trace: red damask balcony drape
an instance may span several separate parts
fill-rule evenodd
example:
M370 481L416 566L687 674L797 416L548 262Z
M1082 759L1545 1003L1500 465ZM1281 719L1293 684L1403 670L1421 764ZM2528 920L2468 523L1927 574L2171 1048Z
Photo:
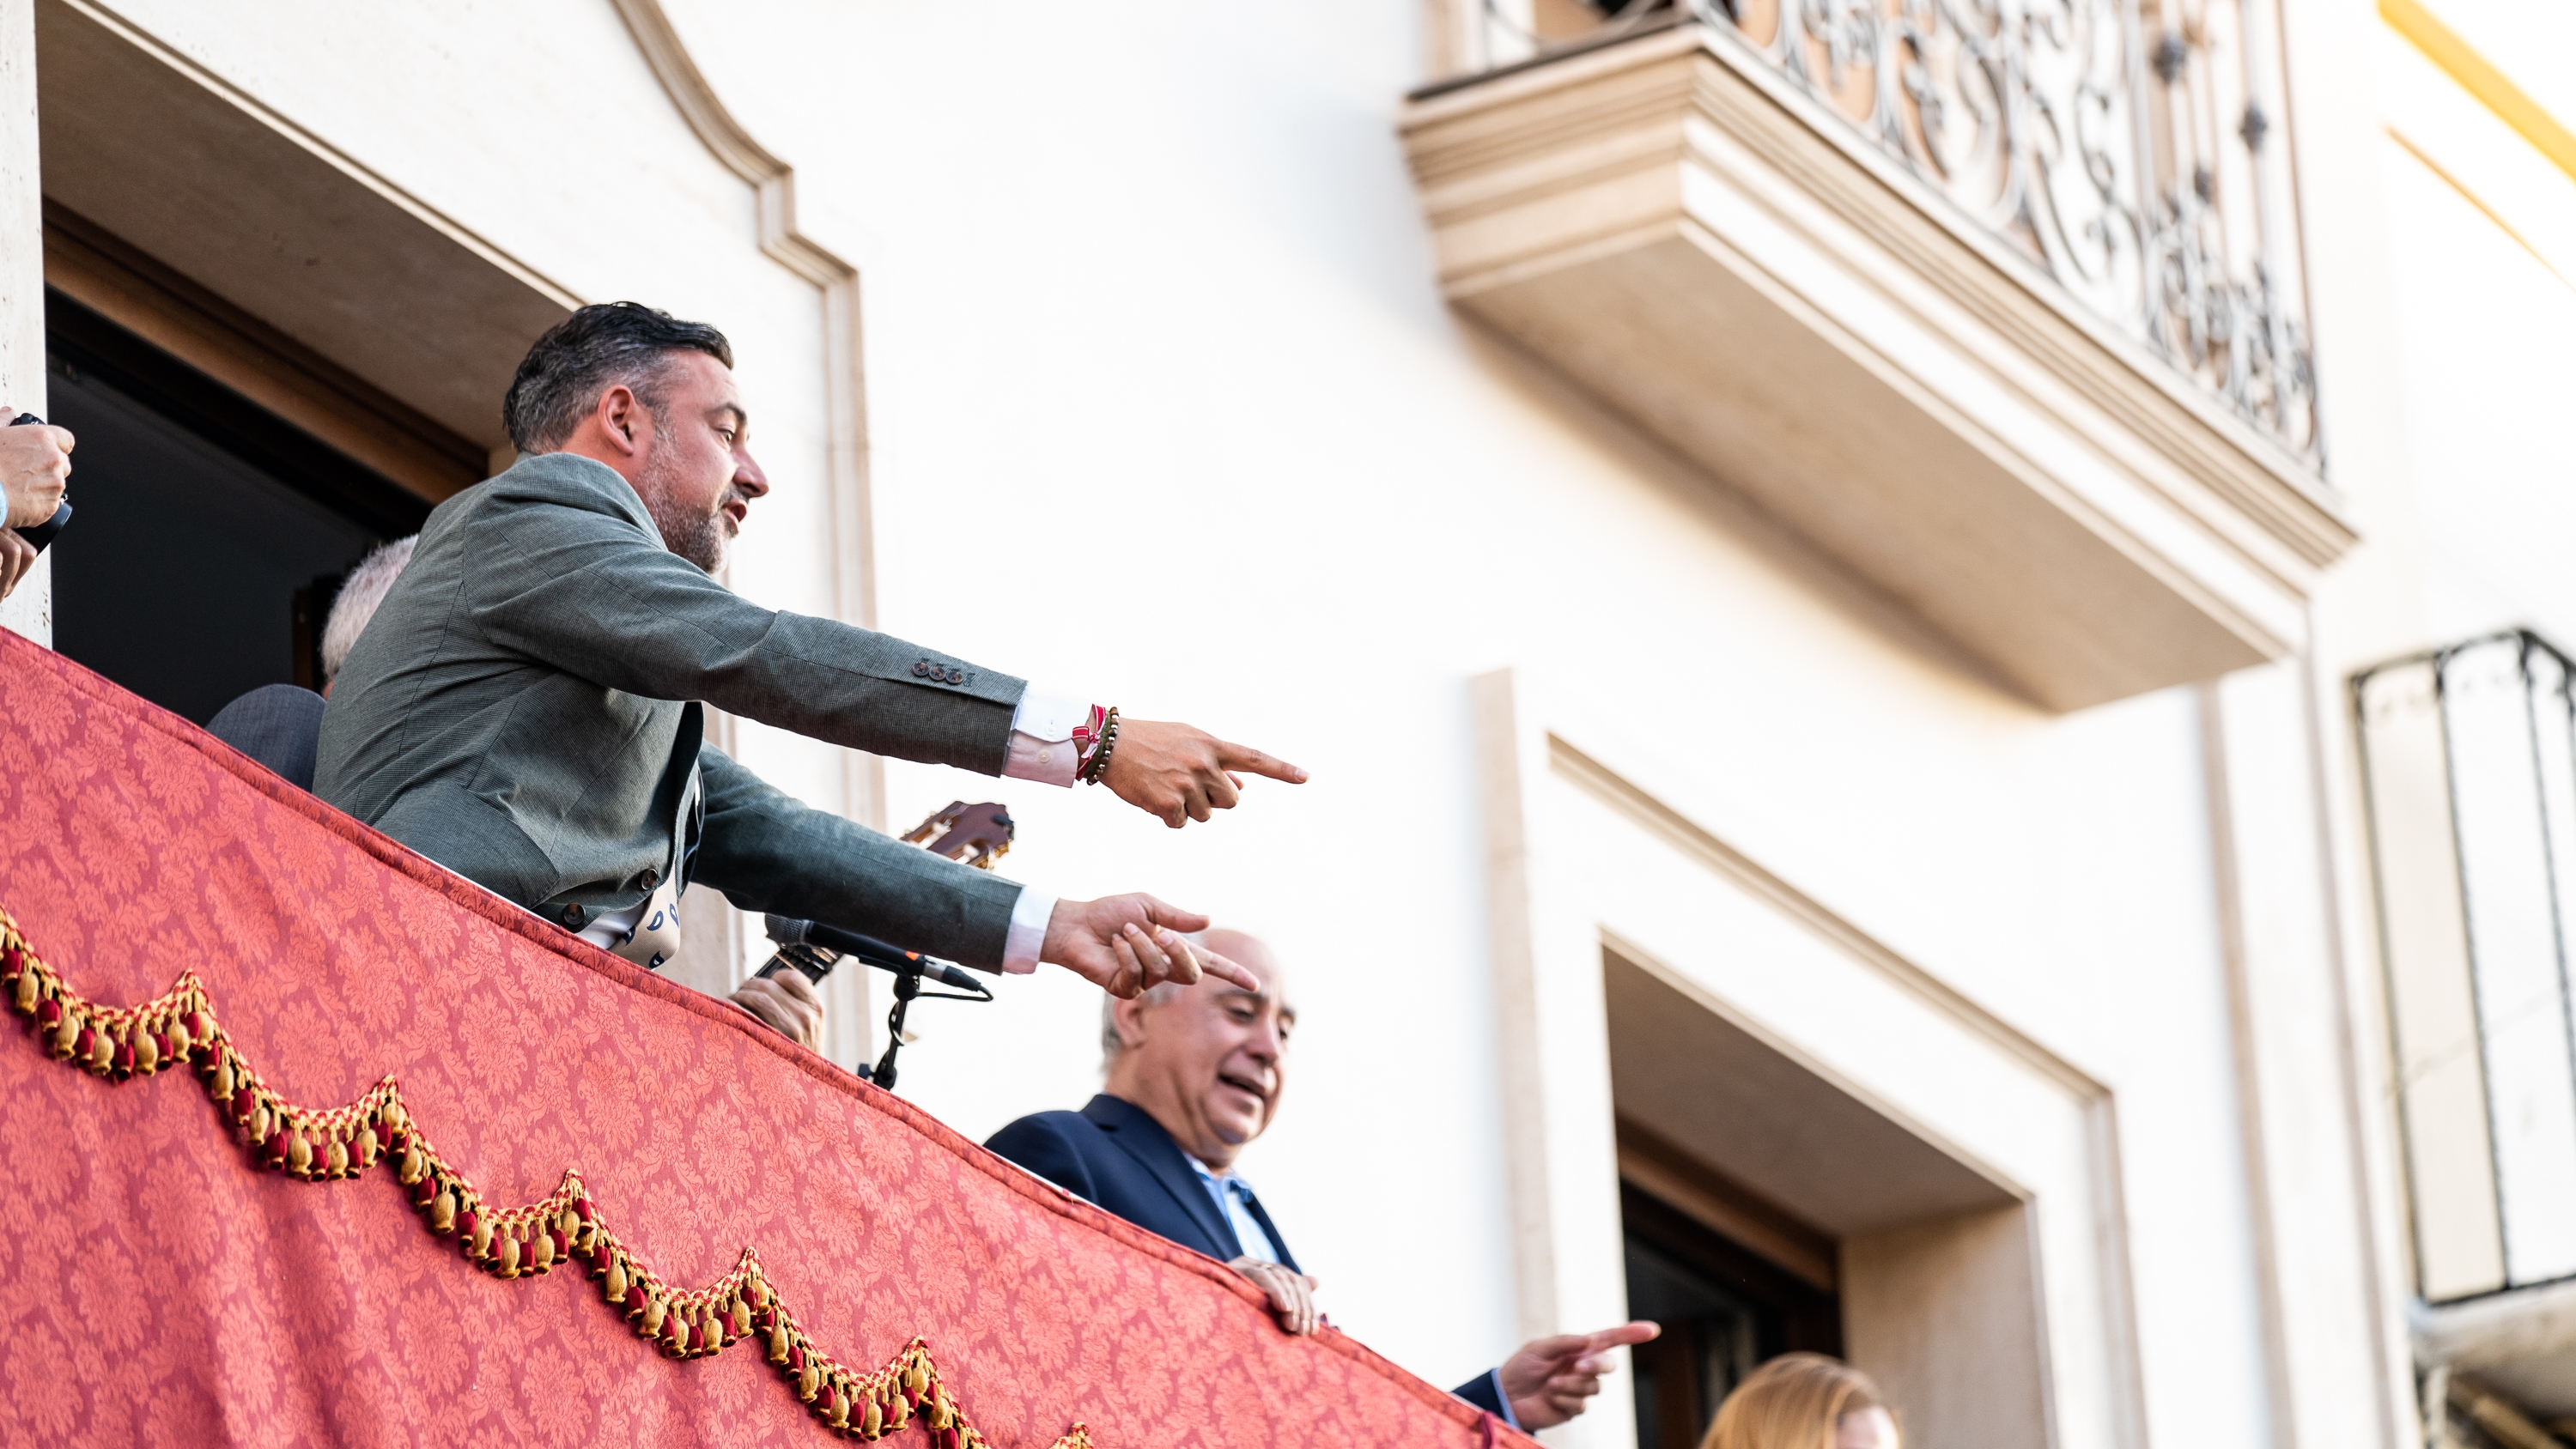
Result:
M1032 1180L915 1110L705 999L574 941L333 812L193 728L57 656L0 632L0 906L17 930L1 950L0 1203L0 1440L84 1444L794 1444L875 1426L900 1442L1048 1446L1085 1428L1100 1446L1481 1445L1516 1436L1338 1334L1286 1338L1231 1273Z

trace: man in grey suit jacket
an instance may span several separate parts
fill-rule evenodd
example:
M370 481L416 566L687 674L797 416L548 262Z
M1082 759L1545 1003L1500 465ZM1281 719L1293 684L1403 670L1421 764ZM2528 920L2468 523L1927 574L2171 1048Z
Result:
M1025 971L1055 961L1123 996L1207 970L1234 980L1241 968L1179 939L1207 921L1142 894L1066 902L918 850L790 798L704 742L703 704L855 749L1070 785L1076 769L1103 762L1098 782L1175 827L1236 803L1242 770L1300 783L1304 771L1184 725L1124 720L1105 746L1063 701L1013 677L867 630L754 605L715 581L732 538L769 484L747 449L747 417L721 333L630 303L582 308L539 340L521 366L503 409L521 461L434 510L409 565L344 663L322 722L315 793L505 898L651 966L675 948L676 895L692 879L720 889L738 908L830 922L982 968ZM809 1043L819 1028L819 1002L785 972L735 997L747 1009Z

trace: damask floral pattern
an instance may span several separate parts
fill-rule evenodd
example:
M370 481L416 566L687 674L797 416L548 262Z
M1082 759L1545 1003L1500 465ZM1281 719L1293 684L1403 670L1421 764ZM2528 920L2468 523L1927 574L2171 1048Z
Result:
M35 979L26 1032L0 1046L0 1437L11 1443L788 1444L830 1432L778 1384L763 1292L785 1302L802 1337L847 1364L884 1365L928 1388L933 1366L966 1425L995 1446L1050 1446L1080 1422L1099 1445L1491 1444L1493 1422L1336 1333L1288 1338L1234 1274L1024 1175L917 1111L714 1003L574 940L335 813L178 719L13 636L0 634L0 729L13 744L0 779L0 900L61 981L0 959L9 992ZM711 1285L654 1328L666 1355L598 1300L610 1285L580 1244L612 1241L663 1283ZM211 1091L111 1079L141 1073L139 1020L155 1024L154 1065L219 1044L271 1094ZM147 1016L83 1010L109 1048L101 1077L55 1062L43 1001L153 1002L179 980L178 996ZM538 1234L596 1276L529 1273ZM420 1182L467 1184L441 1238ZM406 1151L433 1139L440 1168L398 1187ZM227 1137L261 1125L263 1171ZM478 1273L458 1253L459 1228L487 1240ZM524 1207L461 1225L466 1200ZM288 1104L357 1104L341 1116L280 1114ZM510 1241L518 1282L493 1280ZM739 1328L758 1344L707 1353Z

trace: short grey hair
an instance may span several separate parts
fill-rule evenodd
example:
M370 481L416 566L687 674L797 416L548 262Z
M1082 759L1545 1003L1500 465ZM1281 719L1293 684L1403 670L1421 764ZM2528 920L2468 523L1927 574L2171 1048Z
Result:
M1104 1075L1125 1048L1117 1029L1115 1011L1119 998L1103 992L1100 1020L1101 1068ZM1166 1004L1177 998L1189 988L1183 983L1166 981L1148 989L1138 998L1142 1004L1151 1006Z
M349 575L333 601L320 644L322 672L326 681L337 676L366 626L412 558L419 535L414 535L377 547Z
M674 353L697 350L732 368L734 359L728 340L712 325L681 320L633 301L583 306L542 333L523 359L503 400L503 424L517 450L525 455L558 451L610 385L627 384L659 421L662 407L660 384Z

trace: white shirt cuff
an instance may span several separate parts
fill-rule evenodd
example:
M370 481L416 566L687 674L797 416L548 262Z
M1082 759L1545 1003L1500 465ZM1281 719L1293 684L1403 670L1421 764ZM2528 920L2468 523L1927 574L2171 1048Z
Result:
M1046 931L1058 898L1053 895L1024 885L1013 908L1004 948L1002 970L1012 974L1030 974L1036 970Z
M1003 776L1069 788L1075 782L1080 762L1080 751L1069 737L1049 741L1027 731L1015 730L1010 739Z
M1015 734L1024 733L1043 743L1070 741L1074 731L1088 716L1091 706L1089 702L1031 683L1025 690L1015 709L1011 727Z
M1075 730L1088 718L1091 706L1070 696L1033 684L1026 688L1016 708L1002 776L1069 788L1076 780L1081 755L1071 739Z

